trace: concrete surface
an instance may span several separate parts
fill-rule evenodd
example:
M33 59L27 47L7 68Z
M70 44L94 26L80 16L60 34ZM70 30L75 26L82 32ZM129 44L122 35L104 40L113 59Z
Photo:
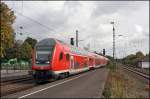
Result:
M105 82L107 78L108 70L105 68L100 68L98 69L97 69L83 73L73 76L60 80L45 84L37 86L38 87L31 88L31 89L20 92L2 97L3 98L101 98L101 97Z

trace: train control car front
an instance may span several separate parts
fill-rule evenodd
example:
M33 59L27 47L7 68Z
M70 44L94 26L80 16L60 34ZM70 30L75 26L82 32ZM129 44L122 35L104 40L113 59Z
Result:
M37 43L34 49L32 56L32 64L33 76L37 83L37 81L41 82L39 81L44 81L50 79L53 75L53 73L51 69L52 69L53 56L55 48L56 43L55 39L44 39Z

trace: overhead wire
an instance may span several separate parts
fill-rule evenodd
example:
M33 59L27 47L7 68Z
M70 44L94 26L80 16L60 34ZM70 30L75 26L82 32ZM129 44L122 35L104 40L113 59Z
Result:
M41 26L42 26L51 31L56 32L55 30L49 27L48 27L45 25L29 17L24 15L24 14L19 13L21 12L15 12L18 14L24 17L29 20L38 24Z
M22 0L21 5L21 12L19 12L15 10L14 11L15 13L33 22L47 29L48 30L55 32L57 32L55 30L47 26L36 20L30 17L23 14L23 0ZM12 2L13 4L13 8L14 6L14 2Z
M56 33L57 32L53 29L47 26L36 20L30 17L23 14L23 2L22 0L22 4L21 2L22 6L21 6L22 12L21 13L17 11L14 12L21 16L39 25L47 29ZM89 37L89 36L88 35L88 37ZM87 37L86 36L86 38L87 38ZM84 37L84 39L85 39L85 38Z

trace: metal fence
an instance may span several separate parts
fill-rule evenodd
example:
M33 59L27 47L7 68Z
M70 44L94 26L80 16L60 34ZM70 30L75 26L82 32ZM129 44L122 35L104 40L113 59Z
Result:
M0 67L1 71L2 71L6 73L10 73L10 70L12 72L16 72L24 70L31 70L31 64L26 65L20 64L10 64L12 65L8 64L1 64L1 69Z

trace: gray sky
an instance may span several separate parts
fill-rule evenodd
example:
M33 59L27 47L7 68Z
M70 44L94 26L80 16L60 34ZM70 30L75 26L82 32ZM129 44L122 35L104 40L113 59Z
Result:
M17 18L14 24L14 28L16 33L22 32L23 34L22 36L18 34L16 39L24 40L28 36L32 37L38 40L45 39L43 38L53 37L64 41L65 42L69 43L70 37L75 37L75 32L77 28L79 32L79 40L85 40L79 43L80 47L86 46L90 43L90 50L95 51L102 52L102 49L105 48L108 55L112 55L112 24L110 24L111 20L115 22L116 36L116 53L117 57L122 57L128 54L134 53L138 51L144 52L144 54L149 52L149 1L4 1L11 9L15 11ZM23 29L18 28L22 25ZM124 35L120 37L118 35Z

